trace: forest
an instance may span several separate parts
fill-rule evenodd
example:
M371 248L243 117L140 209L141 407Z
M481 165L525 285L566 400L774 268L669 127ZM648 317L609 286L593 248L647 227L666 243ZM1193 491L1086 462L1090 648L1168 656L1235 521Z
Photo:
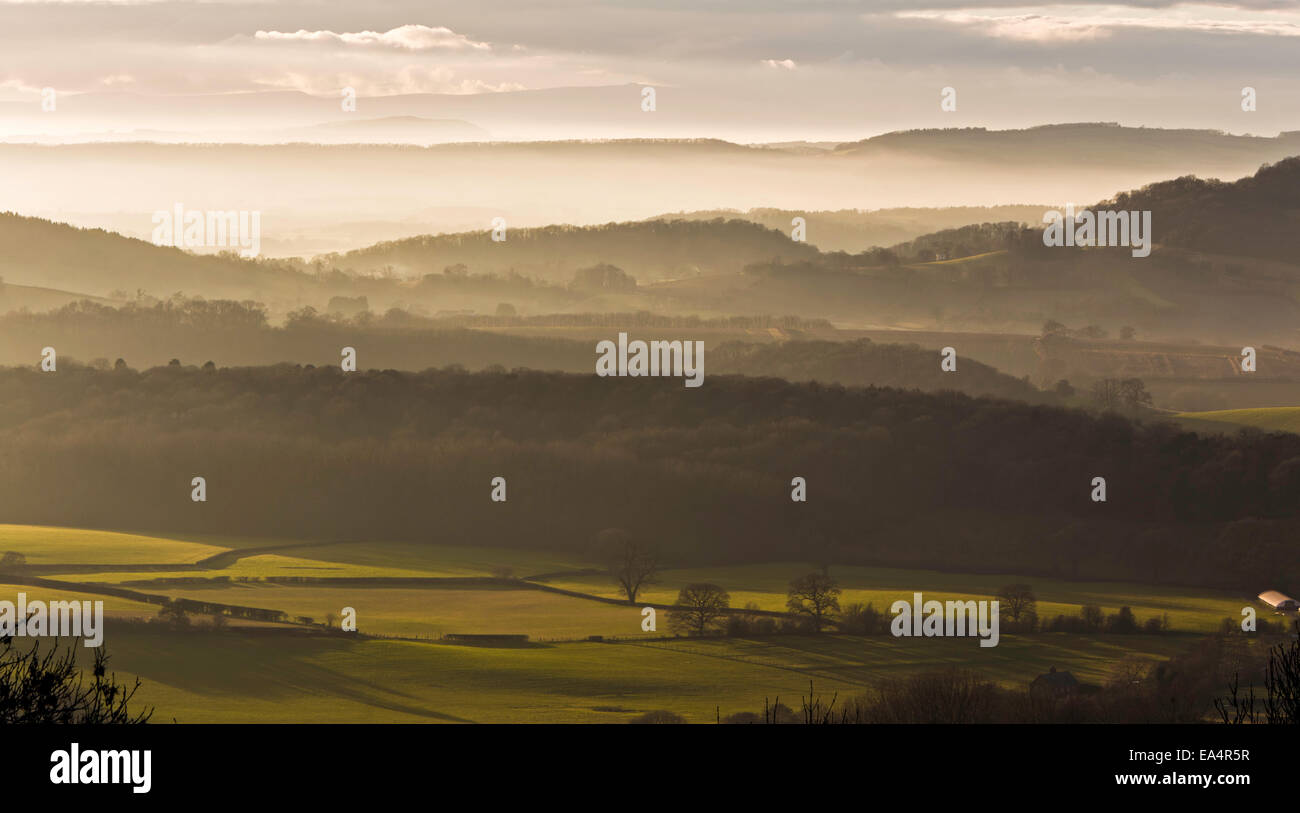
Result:
M93 369L64 362L56 375L21 367L0 370L0 511L12 522L136 530L322 539L391 539L581 552L600 531L619 527L681 564L802 560L985 572L1039 573L1070 579L1114 579L1246 589L1300 587L1300 568L1291 552L1300 515L1300 435L1250 433L1202 437L1163 423L1011 401L873 387L859 388L710 374L702 388L687 390L671 379L601 379L591 374L445 370L341 372L337 366L193 367ZM492 478L507 479L507 501L489 500ZM206 478L207 502L190 501L193 477ZM791 483L798 476L807 482L807 502L791 501ZM1105 502L1094 501L1096 477L1106 479Z

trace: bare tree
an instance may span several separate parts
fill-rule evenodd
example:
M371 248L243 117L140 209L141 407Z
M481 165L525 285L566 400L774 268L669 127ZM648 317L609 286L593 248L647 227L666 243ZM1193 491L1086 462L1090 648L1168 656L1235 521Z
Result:
M1007 619L1017 624L1031 615L1036 615L1036 597L1031 586L1024 584L1009 584L1000 588L996 596L998 600L1001 613Z
M1228 689L1229 693L1226 698L1214 698L1214 704L1221 717L1223 723L1231 725L1254 724L1257 720L1255 703L1256 699L1253 685L1249 688L1248 693L1242 694L1240 690L1239 679L1239 673L1234 673L1233 677Z
M127 707L141 684L138 677L133 686L117 683L107 670L108 657L101 646L95 650L91 683L85 686L83 671L76 661L76 649L81 639L74 639L68 649L60 655L58 644L42 655L39 644L24 648L15 647L13 637L0 638L0 723L129 724L149 722L153 709L132 713Z
M824 626L833 619L840 609L838 600L841 590L832 578L818 573L812 573L790 582L788 592L787 609L793 614L806 616L811 619L816 632L821 632Z
M680 590L677 600L669 614L669 622L670 628L701 636L726 615L730 605L730 597L726 590L716 584L706 583L688 584Z
M1293 725L1300 721L1300 637L1296 637L1289 643L1280 643L1270 648L1264 676L1265 689L1261 715L1253 685L1245 695L1240 690L1238 673L1234 673L1226 698L1215 698L1214 704L1225 724L1252 724L1260 722ZM1296 635L1300 636L1300 621L1295 624Z
M629 603L635 603L638 594L644 586L654 583L659 570L658 556L656 552L633 539L627 532L620 529L610 528L597 534L597 548L606 565L608 574L622 589Z
M1300 722L1300 637L1296 637L1290 644L1279 643L1270 650L1265 679L1264 711L1267 722L1271 724L1295 724ZM1300 636L1300 621L1295 624L1296 636Z
M1097 407L1103 411L1116 411L1121 403L1121 398L1118 379L1104 378L1093 383L1091 391L1093 400Z

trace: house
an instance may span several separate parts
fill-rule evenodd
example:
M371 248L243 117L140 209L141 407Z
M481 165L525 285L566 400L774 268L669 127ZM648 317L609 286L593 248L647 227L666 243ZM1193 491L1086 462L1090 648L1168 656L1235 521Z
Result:
M1258 600L1268 605L1278 612L1282 613L1295 612L1300 609L1300 603L1293 599L1277 591L1271 590L1262 592L1258 596Z
M1030 694L1035 695L1046 695L1055 696L1071 694L1078 688L1078 680L1068 671L1058 671L1053 665L1048 673L1042 674L1035 678L1030 685Z

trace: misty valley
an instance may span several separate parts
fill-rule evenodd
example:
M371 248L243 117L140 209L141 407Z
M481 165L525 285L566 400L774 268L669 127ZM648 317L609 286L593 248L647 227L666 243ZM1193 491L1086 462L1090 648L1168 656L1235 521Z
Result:
M931 749L937 724L950 753L998 753L999 777L1054 776L1078 789L1140 784L1285 791L1288 726L1300 717L1300 95L1296 12L1276 3L1044 3L1010 12L967 3L685 4L421 3L203 4L0 2L7 61L0 87L0 715L20 784L151 799L207 786L217 759L258 744L221 782L291 793L397 790L434 764L445 783L494 767L484 755L509 752L509 786L536 789L529 770L565 758L564 775L633 781L647 754L686 754L701 723L739 741L726 752L750 765L776 751L741 725L833 724L854 742L815 737L823 756L891 763L889 781L933 795L936 760L895 762L882 748ZM518 724L605 724L601 747L563 749Z

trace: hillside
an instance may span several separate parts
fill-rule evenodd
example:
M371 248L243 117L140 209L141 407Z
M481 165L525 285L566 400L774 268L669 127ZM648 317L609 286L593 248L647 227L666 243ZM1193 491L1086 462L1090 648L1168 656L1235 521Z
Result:
M1291 157L1263 167L1252 176L1229 182L1188 176L1147 186L1100 203L1097 208L1151 210L1160 223L1158 237L1159 243L1205 253L1267 259L1300 266L1300 255L1297 251L1296 227L1300 225L1300 157Z
M130 300L141 294L164 300L176 294L265 304L277 317L306 306L325 312L332 297L367 297L371 306L383 312L394 306L428 311L476 308L490 311L502 302L513 302L527 309L561 310L589 296L560 286L545 286L518 275L470 274L465 268L409 280L355 276L300 262L263 259L242 259L230 253L197 254L98 229L84 229L43 219L2 212L0 216L0 276L17 294L27 288L38 287L86 292L87 297L26 294L9 307L0 292L0 313L25 306L38 311L62 306L78 298Z
M873 210L804 211L789 209L760 208L746 211L726 210L683 212L660 215L655 220L690 220L739 219L758 223L770 229L790 233L794 217L803 217L807 227L807 242L824 252L841 251L857 253L873 247L894 245L940 230L988 222L1007 221L1037 223L1049 206L1012 205L985 207L900 208Z
M588 227L554 226L508 230L505 241L494 242L489 231L420 237L384 243L338 255L327 255L319 259L338 268L365 273L388 269L407 276L438 271L461 263L481 273L516 272L541 279L568 281L578 269L604 263L615 265L642 281L712 274L737 274L749 263L776 258L800 259L817 257L819 251L809 244L792 241L788 234L747 221L716 219L707 221L674 220L608 224Z
M1095 324L1114 335L1127 325L1153 340L1172 340L1190 336L1225 347L1300 346L1300 270L1293 237L1300 207L1300 157L1261 168L1255 175L1230 183L1183 178L1100 201L1093 209L1151 207L1154 245L1149 257L1135 257L1129 248L1045 247L1041 224L1027 227L1013 222L975 224L924 235L902 244L852 255L824 255L811 261L758 263L748 267L746 282L718 279L711 285L679 283L655 290L681 307L719 307L724 300L740 311L768 310L781 301L788 312L830 318L842 326L881 327L891 325L970 331L1035 333L1046 321Z
M273 263L242 260L234 256L198 255L97 229L80 229L64 224L7 212L0 214L0 277L14 284L80 291L103 298L116 289L134 295L138 288L164 296L180 291L233 298L239 300L296 297L312 286L303 275Z
M0 314L21 310L40 311L47 311L61 308L74 302L91 301L101 304L111 304L111 300L92 296L49 288L8 283L0 275Z

